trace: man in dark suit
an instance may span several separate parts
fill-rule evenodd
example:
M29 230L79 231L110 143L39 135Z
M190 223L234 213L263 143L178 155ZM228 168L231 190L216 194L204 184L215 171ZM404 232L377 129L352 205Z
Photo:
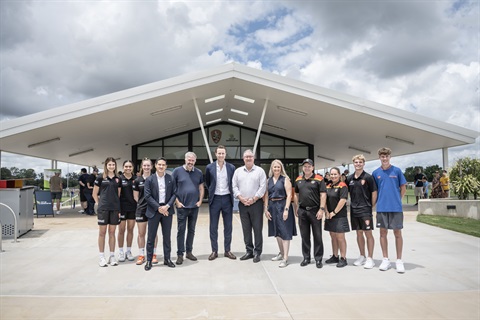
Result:
M209 195L210 234L212 252L208 259L213 260L218 257L218 226L221 211L224 227L224 256L234 260L236 257L231 251L232 229L233 209L234 201L232 185L232 180L235 169L233 165L225 161L226 154L226 150L224 146L220 145L216 148L215 153L217 160L206 167L205 180Z
M147 208L146 215L148 219L147 262L144 270L149 271L152 267L152 262L155 238L157 234L158 227L160 222L162 227L164 259L164 264L174 269L175 265L170 259L171 249L171 239L172 215L175 213L174 208L176 185L174 180L170 174L166 174L167 163L165 158L158 158L155 164L156 173L147 178L144 185L144 195L147 202Z

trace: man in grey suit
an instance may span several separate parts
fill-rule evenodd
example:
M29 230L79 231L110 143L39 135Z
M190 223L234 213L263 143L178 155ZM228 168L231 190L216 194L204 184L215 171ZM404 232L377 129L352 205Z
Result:
M236 257L231 251L232 229L233 209L234 201L232 185L232 180L235 170L235 166L225 161L226 153L226 148L220 144L216 149L215 153L217 160L206 166L205 180L209 195L210 237L212 252L208 259L213 260L218 257L218 228L220 213L222 214L224 229L224 256L234 260Z
M144 270L149 271L152 267L152 262L155 237L156 237L159 224L162 226L164 258L164 264L174 269L175 265L170 259L171 249L171 239L172 215L175 213L174 208L176 185L174 179L168 174L166 174L167 163L165 158L161 157L155 162L156 173L147 178L144 185L144 195L147 202L147 208L146 215L148 219L147 262Z

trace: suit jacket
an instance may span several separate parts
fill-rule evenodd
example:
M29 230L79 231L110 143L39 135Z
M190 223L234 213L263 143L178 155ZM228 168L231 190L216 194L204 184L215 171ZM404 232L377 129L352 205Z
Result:
M156 172L148 177L145 181L144 188L144 196L147 203L147 208L146 215L148 218L152 218L158 213L158 209L160 205L158 201L159 199L159 189L157 177ZM166 173L165 174L166 194L165 199L166 203L171 207L167 210L171 216L175 213L174 207L174 203L176 198L175 191L176 193L176 186L175 182L170 174Z
M209 194L208 201L209 199L209 204L212 204L215 192L216 187L217 173L216 169L217 161L215 161L207 165L206 170L205 177L205 181ZM225 162L225 166L227 170L228 188L229 188L232 204L234 203L234 195L232 185L232 181L235 170L234 165L229 163Z

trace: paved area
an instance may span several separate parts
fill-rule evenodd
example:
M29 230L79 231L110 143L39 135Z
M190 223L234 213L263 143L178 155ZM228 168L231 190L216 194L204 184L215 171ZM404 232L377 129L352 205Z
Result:
M200 259L194 262L188 260L182 265L172 269L160 264L155 266L148 272L133 262L122 263L118 266L102 268L98 266L97 232L96 218L82 215L75 210L65 210L63 215L35 218L35 228L14 243L8 239L3 239L3 251L0 255L0 319L271 319L480 319L480 239L415 222L416 207L406 207L404 238L404 257L406 274L397 274L394 268L384 272L379 271L381 253L376 230L375 268L369 271L352 265L358 254L354 232L347 234L347 256L349 265L341 270L329 264L318 270L313 263L301 268L301 241L299 235L292 240L288 268L278 268L278 262L269 261L278 251L275 239L266 237L266 223L264 230L264 252L260 263L227 259L222 256L214 261L207 261L211 251L208 232L208 207L202 207L198 221L193 253ZM232 250L238 257L244 253L244 247L239 216L235 214ZM331 254L329 234L324 234L325 258ZM390 234L390 253L394 259L394 234ZM171 244L176 250L176 223Z

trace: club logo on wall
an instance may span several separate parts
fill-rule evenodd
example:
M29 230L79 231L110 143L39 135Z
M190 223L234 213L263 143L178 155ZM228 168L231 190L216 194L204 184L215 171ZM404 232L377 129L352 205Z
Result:
M221 130L216 129L211 131L211 137L214 143L217 144L218 144L221 139L222 135L222 134Z

